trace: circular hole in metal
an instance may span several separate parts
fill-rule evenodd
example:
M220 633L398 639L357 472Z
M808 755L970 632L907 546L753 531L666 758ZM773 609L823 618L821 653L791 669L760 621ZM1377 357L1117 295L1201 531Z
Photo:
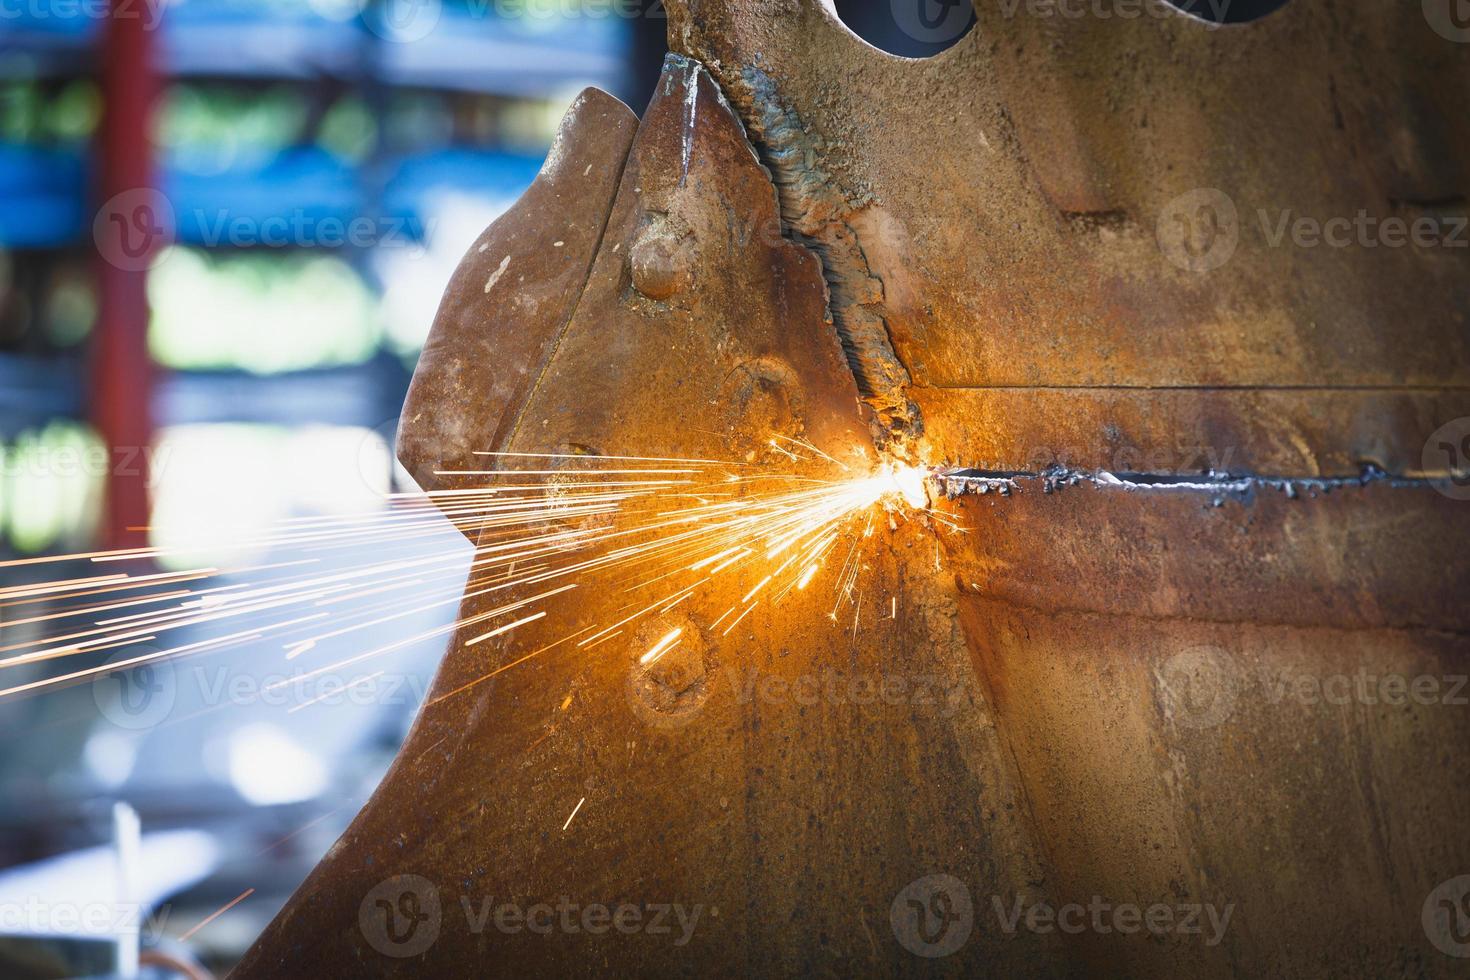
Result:
M976 20L972 0L835 0L835 11L847 27L873 46L890 54L911 58L923 58L937 55L955 44L971 30Z

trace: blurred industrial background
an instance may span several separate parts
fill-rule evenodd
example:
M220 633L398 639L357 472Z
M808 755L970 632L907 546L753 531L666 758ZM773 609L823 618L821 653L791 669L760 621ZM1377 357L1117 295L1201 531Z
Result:
M286 518L378 507L396 478L390 452L396 416L444 284L467 246L534 178L564 108L581 87L595 84L636 104L658 72L666 22L631 5L548 3L361 3L356 0L60 0L0 6L0 562L132 545L221 542L213 561L234 567L270 559L234 546ZM168 690L131 714L128 683L163 683L162 675L122 676L0 706L0 933L0 976L130 973L115 941L133 932L146 947L185 948L217 972L231 965L349 821L390 762L442 652L442 641L410 647L386 662L378 684L311 705L271 697L265 686L281 661L241 650L167 677ZM86 573L53 564L12 564L0 573L5 588ZM41 628L0 607L6 647ZM451 605L424 613L422 629L453 618ZM190 934L201 921L251 888L249 898ZM124 877L139 908L113 907ZM43 621L45 604L30 602L23 617ZM42 663L27 678L61 671Z
M37 561L96 549L191 544L191 562L257 567L279 556L239 546L283 520L374 508L406 479L390 459L396 417L443 288L467 246L534 178L566 105L584 85L599 85L641 110L658 75L667 24L657 0L19 0L0 4L0 589L0 647L13 650L46 629L48 605L24 586L88 573L87 561ZM0 704L0 976L130 975L141 943L143 960L195 956L213 971L228 970L348 823L391 761L443 651L441 639L395 651L372 686L345 693L320 686L314 699L271 697L280 659L237 650L170 674L142 670ZM886 3L840 5L860 33L891 37L900 54L930 53L897 31ZM76 670L44 662L8 669L7 686ZM453 618L453 603L420 613L419 633ZM332 561L363 560L341 548Z

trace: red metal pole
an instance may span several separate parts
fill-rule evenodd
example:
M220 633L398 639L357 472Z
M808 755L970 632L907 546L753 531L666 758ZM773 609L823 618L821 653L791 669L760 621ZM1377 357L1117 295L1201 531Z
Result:
M114 0L104 28L100 80L104 107L96 145L97 181L101 208L93 228L98 250L98 316L93 343L91 420L109 449L102 545L109 548L135 547L146 542L142 527L149 523L148 464L152 439L151 395L153 371L147 345L148 320L147 264L171 232L171 214L154 188L152 117L158 86L152 63L153 21L140 16L140 5L124 0Z

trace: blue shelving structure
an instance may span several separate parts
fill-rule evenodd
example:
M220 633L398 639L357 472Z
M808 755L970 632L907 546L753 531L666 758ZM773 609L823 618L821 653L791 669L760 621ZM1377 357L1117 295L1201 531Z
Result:
M585 83L617 90L629 65L630 25L613 17L507 19L496 15L494 4L443 2L431 24L396 25L373 0L353 16L332 18L330 4L276 0L173 0L163 11L155 52L164 81L191 81L247 88L276 85L329 86L381 107L395 91L406 90L438 98L541 99L564 95ZM535 177L541 158L492 146L452 145L417 153L394 153L380 145L365 161L348 162L315 145L291 146L266 156L235 160L223 170L197 167L185 154L159 156L159 187L174 208L176 242L215 251L240 247L228 230L238 218L254 229L287 227L312 240L319 222L342 226L364 216L389 220L412 239L421 240L432 227L431 203L445 192L502 201L514 199ZM383 353L366 364L259 377L240 372L170 372L163 377L154 403L159 426L208 421L375 424L397 412L410 372L400 358ZM0 143L0 249L44 263L48 254L88 263L96 208L87 147ZM0 81L52 84L94 74L104 25L92 4L23 6L0 21ZM85 417L84 349L49 353L0 351L0 443L19 426L32 427L54 417ZM371 284L374 273L365 251L345 241L340 252ZM288 242L250 241L246 247L295 247ZM139 16L152 16L153 5L137 4Z
M267 229L284 227L314 242L310 252L342 259L370 286L381 287L378 259L400 257L369 246L323 244L320 229L361 220L389 222L414 244L431 245L437 208L449 197L504 203L514 199L535 179L542 155L466 139L435 146L391 146L383 138L382 109L403 93L462 106L565 96L586 83L619 92L629 62L632 31L618 20L512 21L495 17L493 3L443 1L437 21L412 38L377 18L377 0L356 16L333 19L321 11L353 6L354 0L169 0L153 48L162 80L259 92L286 86L307 94L309 121L327 98L355 97L380 119L378 143L363 155L344 160L309 138L270 152L198 153L175 147L156 155L157 185L174 212L173 240L214 259L266 250L301 258L302 244L265 241ZM412 367L386 343L362 363L265 375L239 370L165 371L152 393L156 425L252 423L287 428L314 425L378 427L400 410ZM29 309L45 294L51 265L80 281L101 264L93 239L95 167L87 146L40 141L6 143L0 136L0 269L23 269ZM199 886L193 903L216 910L249 886L256 904L281 903L310 868L312 843L296 832L334 815L314 801L250 809L223 786L201 777L197 784L158 790L130 785L124 790L149 827L206 827L243 840L291 844L259 850ZM21 432L44 430L51 422L89 417L88 345L9 344L0 319L0 449ZM0 20L0 83L56 88L96 75L104 23L86 14L96 6L40 5L52 15L28 18L29 4L14 5ZM80 784L28 779L4 788L16 805L0 813L8 854L54 853L77 845ZM140 768L162 771L157 741L183 743L203 727L181 727L142 747ZM36 731L57 711L60 724L78 724L67 704L34 700ZM380 731L374 751L385 754L401 735L397 720ZM34 566L37 580L63 577L62 565ZM237 241L230 229L237 221L252 229L250 241ZM0 559L16 555L0 522ZM58 754L75 751L62 737L48 740ZM96 574L95 565L77 563L76 575ZM85 551L78 542L55 551ZM171 267L156 271L155 287Z

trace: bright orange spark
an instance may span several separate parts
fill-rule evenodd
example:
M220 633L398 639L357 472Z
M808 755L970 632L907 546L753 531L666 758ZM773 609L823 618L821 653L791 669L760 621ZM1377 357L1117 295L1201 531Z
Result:
M296 683L424 641L481 626L463 645L472 647L547 618L552 598L596 581L635 595L610 625L594 624L486 674L485 678L571 640L585 652L633 629L630 624L731 585L759 580L709 628L731 633L769 595L773 604L808 586L846 533L851 538L835 580L834 618L844 603L858 604L863 538L872 535L874 505L929 510L923 468L885 464L869 476L831 480L791 474L736 473L740 462L662 457L478 452L499 465L519 459L576 460L582 468L456 470L493 479L481 487L389 496L387 511L295 518L240 542L307 557L230 571L211 567L164 573L123 571L0 588L4 606L40 605L38 614L9 620L0 627L56 625L0 648L0 669L141 644L169 634L219 631L208 638L1 689L0 698L38 692L134 666L270 640L291 660L322 652L328 641L369 630L378 632L435 609L504 591L506 602L268 685L267 689ZM80 559L124 568L190 553L186 548L115 551L5 562L0 569ZM354 564L321 564L332 551L377 550L392 544L403 556ZM770 445L794 460L838 460L804 440L775 437ZM670 630L639 659L654 663L681 642L681 628ZM862 534L850 536L848 519L867 512ZM464 538L475 541L465 581ZM85 605L76 600L103 592L113 597ZM246 580L209 585L208 580L247 574ZM777 444L777 438L811 455L799 455ZM379 671L335 691L369 682Z
M646 652L640 659L640 664L647 665L658 660L678 643L683 632L682 628L676 628L669 631Z

